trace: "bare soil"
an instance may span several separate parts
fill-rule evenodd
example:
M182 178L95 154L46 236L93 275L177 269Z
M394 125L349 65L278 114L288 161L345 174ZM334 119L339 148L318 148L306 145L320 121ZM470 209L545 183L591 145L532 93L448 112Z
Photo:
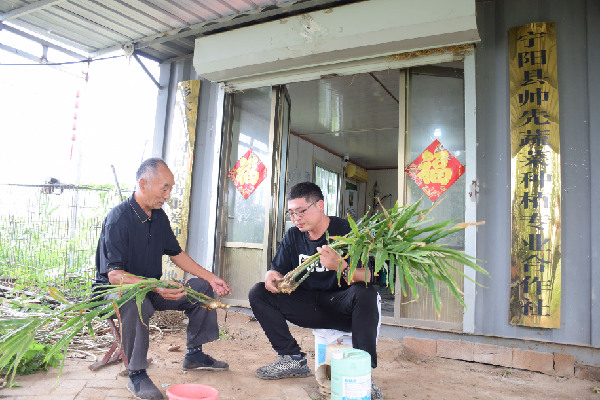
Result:
M397 399L495 399L589 399L600 400L600 395L593 390L600 386L600 382L552 376L533 372L475 363L417 355L404 351L401 341L380 337L378 344L378 367L372 373L373 379L383 391L386 400ZM152 340L150 348L150 356L154 360L147 371L156 384L164 390L170 385L180 383L203 383L217 388L220 392L220 399L326 399L319 392L319 385L314 375L304 378L287 379L272 381L261 380L253 374L256 369L275 360L276 356L258 323L249 314L230 310L218 310L219 327L224 333L223 338L204 346L206 352L216 358L230 363L230 371L223 372L181 371L185 345L184 323L181 330L172 331ZM291 331L309 357L309 365L314 369L314 338L311 330L292 326ZM179 351L169 351L175 346L181 346ZM121 382L126 385L126 377Z

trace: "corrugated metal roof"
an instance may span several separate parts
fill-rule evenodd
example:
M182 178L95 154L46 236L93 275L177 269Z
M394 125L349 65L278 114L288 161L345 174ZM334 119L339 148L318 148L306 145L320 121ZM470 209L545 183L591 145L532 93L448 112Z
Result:
M299 0L287 1L265 0L41 0L37 1L23 0L0 0L0 28L27 37L26 31L74 49L85 57L95 58L123 48L135 50L137 54L162 62L190 56L194 50L194 38L305 12L357 1L323 0Z

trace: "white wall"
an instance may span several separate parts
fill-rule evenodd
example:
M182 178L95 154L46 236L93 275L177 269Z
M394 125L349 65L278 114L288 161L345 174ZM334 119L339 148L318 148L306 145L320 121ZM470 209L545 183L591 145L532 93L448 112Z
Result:
M380 192L379 197L382 198L390 193L390 196L382 200L383 206L387 209L393 207L398 199L398 169L386 169L384 170L367 170L368 174L368 180L366 185L368 193L367 207L372 206L372 199L370 196L373 192L373 188L376 181Z
M342 158L295 135L290 135L289 144L289 154L286 186L288 189L295 184L306 181L313 182L314 164L318 163L340 173L343 173L343 160ZM359 182L358 189L358 217L364 216L366 183Z

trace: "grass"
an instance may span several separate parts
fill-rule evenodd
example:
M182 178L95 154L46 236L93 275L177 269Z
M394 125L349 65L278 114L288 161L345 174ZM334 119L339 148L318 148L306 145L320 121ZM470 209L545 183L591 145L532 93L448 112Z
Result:
M13 186L7 186L4 194L0 201L0 282L23 285L45 291L47 287L54 287L74 296L86 297L90 294L92 281L95 273L94 257L103 219L110 209L119 203L120 199L112 186L88 186L59 188L53 192L45 188Z

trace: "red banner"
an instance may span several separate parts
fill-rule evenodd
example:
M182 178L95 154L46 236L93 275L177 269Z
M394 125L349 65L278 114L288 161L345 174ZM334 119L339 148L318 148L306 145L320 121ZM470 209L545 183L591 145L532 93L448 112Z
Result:
M267 173L266 167L254 152L250 148L236 163L234 167L230 170L228 174L239 191L243 195L244 199L247 199L265 178Z
M404 170L409 176L423 191L432 201L436 201L465 171L464 166L437 140L435 140Z

